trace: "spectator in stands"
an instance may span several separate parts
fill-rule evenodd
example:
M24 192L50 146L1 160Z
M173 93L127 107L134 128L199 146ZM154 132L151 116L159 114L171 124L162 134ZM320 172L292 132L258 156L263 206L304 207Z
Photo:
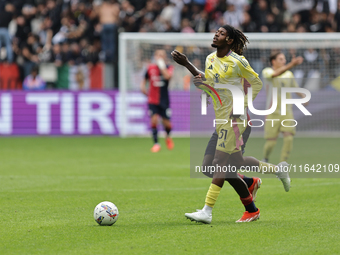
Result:
M181 32L184 33L195 33L194 29L192 28L189 20L187 19L183 19L182 22L182 27Z
M50 43L50 38L52 38L52 31L51 29L52 25L52 21L49 16L46 16L42 21L40 24L40 26L39 30L37 34L39 35L39 41L42 45L46 45L48 44L50 48L51 41Z
M32 68L39 63L39 59L38 55L41 48L38 41L37 36L31 33L28 37L27 40L22 49L22 53L24 58L24 77L28 76L31 72Z
M69 42L65 40L61 44L61 59L63 64L68 64L71 59L71 54ZM72 65L72 62L71 63Z
M265 27L269 30L266 32L279 32L280 30L280 25L276 22L274 14L270 13L268 13L266 17L266 23Z
M313 11L311 15L311 20L309 26L309 30L312 32L322 32L322 27L321 18L320 14L314 11Z
M240 0L236 1L232 0L227 0L227 3L230 4L234 4L235 6L236 12L240 13L241 16L242 14L242 13L249 10L250 8L249 2L251 1L247 0Z
M63 1L61 0L56 0L58 1L52 0L47 0L46 6L47 8L47 14L50 18L52 22L52 26L51 27L53 35L55 35L60 29L61 25L61 21L62 5Z
M23 83L23 89L26 90L44 90L46 87L46 83L38 74L39 70L38 66L34 66L31 70L31 73L25 79Z
M15 36L18 40L18 44L22 47L22 45L26 44L26 43L28 36L31 32L31 27L30 25L22 15L19 15L16 19L16 23L17 27L16 31Z
M233 3L229 3L227 9L224 13L223 15L225 24L229 24L234 27L239 29L241 25L243 22L243 12L237 12L234 4Z
M94 66L99 62L99 49L97 49L96 44L90 44L92 45L88 45L87 49L82 52L83 56L85 56L85 62L86 62L89 69L90 69Z
M12 20L15 9L14 5L8 2L5 6L5 10L0 12L0 50L2 46L2 42L4 42L6 47L7 57L7 61L11 63L13 62L13 52L12 48L11 41L8 29L9 24Z
M135 12L135 8L134 7L128 0L124 0L121 4L120 18L122 22L122 27L123 27L125 32L133 32L138 31L137 28L136 19L134 16Z
M102 45L102 49L104 53L106 63L107 62L112 62L116 59L117 37L117 31L118 27L119 17L120 8L118 3L114 0L104 0L99 9L99 19L102 26L101 37Z
M31 33L33 30L33 25L34 25L32 21L33 21L37 12L37 10L35 6L33 5L34 3L34 1L25 1L25 2L21 10L21 14L23 15L26 21L30 26L31 28Z
M73 23L71 20L72 19L68 16L61 18L61 26L59 31L53 36L52 41L53 44L57 44L62 42L66 40L70 37L70 34L74 32L77 28Z
M54 63L56 67L61 67L63 64L61 48L61 45L59 44L55 44L53 47L53 53Z
M79 44L74 42L74 43L71 44L70 49L70 57L69 64L72 65L79 65L85 62L85 58L82 54L82 52L80 48Z
M340 0L337 5L337 10L335 14L333 24L334 22L334 26L336 30L336 32L340 32Z
M209 32L209 20L208 13L204 10L202 10L199 14L195 16L194 23L194 27L196 32Z
M268 28L266 26L266 19L267 15L269 12L268 4L267 4L266 0L259 0L257 1L253 1L252 6L251 4L250 14L252 18L255 22L257 25L257 31L266 32L268 32Z
M256 30L256 24L251 18L248 12L244 12L242 28L243 28L243 32L255 32Z

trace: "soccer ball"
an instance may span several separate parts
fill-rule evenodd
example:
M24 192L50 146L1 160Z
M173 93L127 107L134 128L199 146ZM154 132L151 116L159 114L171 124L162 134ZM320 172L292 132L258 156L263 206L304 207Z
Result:
M94 212L94 218L96 222L100 225L105 226L110 226L114 224L118 219L119 214L118 209L113 203L106 201L100 203L95 207Z

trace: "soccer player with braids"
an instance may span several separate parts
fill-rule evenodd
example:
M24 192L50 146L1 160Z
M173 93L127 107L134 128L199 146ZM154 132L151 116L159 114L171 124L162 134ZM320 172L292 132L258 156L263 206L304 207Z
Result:
M262 83L258 76L249 65L246 59L242 56L243 50L248 42L248 38L239 30L227 25L219 28L215 34L212 46L218 50L206 57L205 74L192 65L184 55L176 51L172 52L173 59L178 63L184 66L195 76L194 83L197 87L201 88L203 82L213 87L219 84L228 84L239 88L244 92L244 78L248 81L253 90L252 99L254 100L256 96L262 87ZM258 166L260 169L264 167L270 169L282 179L286 180L288 188L290 184L290 180L287 174L282 171L282 169L270 164L259 161L252 157L247 157L243 158L241 147L244 143L242 136L247 127L241 124L248 121L247 113L241 116L233 115L232 111L233 99L231 92L227 89L219 88L219 95L222 101L222 105L218 104L214 105L215 115L215 119L223 119L228 120L227 124L216 124L216 131L218 136L212 163L207 156L207 152L211 151L211 140L209 142L203 164L211 165L222 168L224 166L234 166L238 169L247 166ZM252 194L250 194L248 187L244 180L238 176L237 172L231 172L216 171L213 176L212 182L208 191L203 209L193 213L185 213L186 217L197 222L210 223L212 219L212 209L217 199L225 180L229 182L234 189L238 193L246 211L243 215L237 222L247 222L257 220L260 215L260 210L255 206ZM245 95L245 103L244 107L247 108L247 99L248 95ZM282 165L288 164L286 163L279 163ZM229 123L234 122L232 126Z

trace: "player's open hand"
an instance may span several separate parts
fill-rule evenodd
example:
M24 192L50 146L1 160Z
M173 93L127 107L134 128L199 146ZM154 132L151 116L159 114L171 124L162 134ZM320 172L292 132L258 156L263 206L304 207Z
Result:
M171 52L171 55L174 61L179 64L183 66L184 66L189 63L187 56L183 54L176 50L175 50Z
M304 59L302 59L304 58L300 56L296 57L294 55L291 61L295 67L296 66L302 64Z

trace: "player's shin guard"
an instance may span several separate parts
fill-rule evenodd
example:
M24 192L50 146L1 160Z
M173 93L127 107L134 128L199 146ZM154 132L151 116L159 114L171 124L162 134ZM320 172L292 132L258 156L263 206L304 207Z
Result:
M212 183L210 186L206 196L205 203L208 206L212 208L213 208L220 193L221 187L218 186Z
M158 134L157 125L153 125L151 126L152 132L152 134L153 140L155 144L158 143Z
M251 194L248 197L244 198L240 198L240 199L242 202L244 206L246 211L251 212L256 212L258 210L255 205L253 201L253 198Z
M263 150L264 157L267 161L269 157L275 146L277 142L277 140L273 140L267 139L265 144L264 147L264 152Z
M286 135L283 139L283 146L282 148L280 162L285 161L287 161L289 155L293 147L293 136L291 135L287 136Z

